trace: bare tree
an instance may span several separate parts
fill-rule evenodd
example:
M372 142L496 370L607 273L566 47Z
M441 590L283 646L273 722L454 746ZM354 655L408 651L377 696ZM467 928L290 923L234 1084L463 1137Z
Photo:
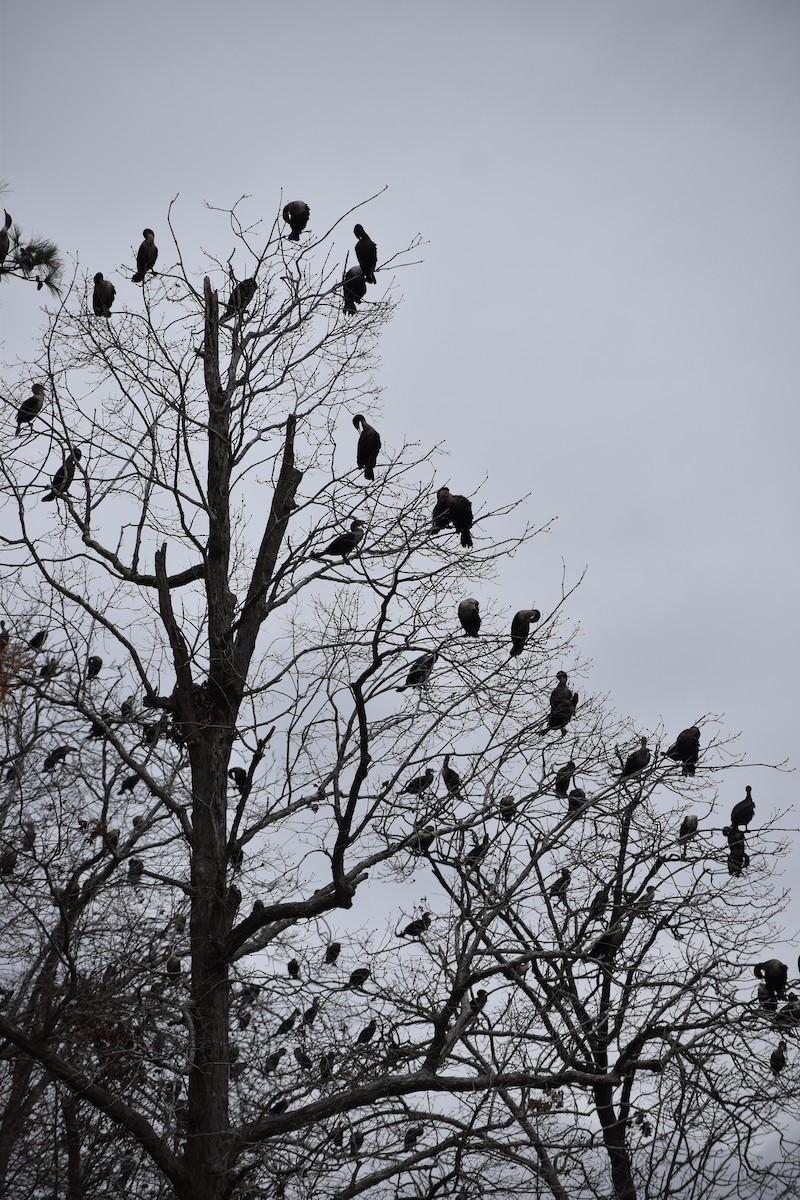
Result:
M587 676L562 611L570 590L551 584L552 603L510 625L524 598L483 612L476 636L459 624L459 603L537 535L515 504L488 512L479 485L453 468L451 490L434 447L381 446L370 482L357 465L357 427L379 427L376 338L391 314L393 276L412 254L379 259L376 288L358 298L349 260L333 250L341 220L322 233L243 225L238 205L228 216L233 253L205 266L202 288L176 243L176 258L109 313L94 315L88 287L57 309L30 377L41 379L45 400L3 462L2 600L6 616L0 656L3 722L1 1058L7 1099L0 1115L0 1177L8 1195L135 1196L140 1198L538 1196L774 1196L798 1182L790 1154L758 1160L757 1138L783 1129L787 1107L797 1104L796 1012L786 986L755 996L754 965L769 958L783 899L769 881L783 841L779 814L726 823L735 756L712 717L698 717L699 761L676 759L659 729L642 735L576 682ZM781 1035L789 1065L776 1072L769 1055ZM691 834L680 829L687 810L699 815Z

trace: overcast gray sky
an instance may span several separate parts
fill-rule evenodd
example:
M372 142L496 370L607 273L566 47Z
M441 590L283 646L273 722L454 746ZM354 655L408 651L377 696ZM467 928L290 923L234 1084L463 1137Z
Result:
M800 4L778 0L643 0L359 3L153 2L2 0L2 176L11 184L6 206L27 231L47 233L85 269L114 277L149 224L166 247L166 206L180 192L175 219L186 249L209 245L211 225L202 201L228 207L247 192L247 212L272 218L280 197L306 199L319 232L353 203L389 185L363 219L382 251L402 247L416 231L425 237L424 264L402 273L403 305L383 343L384 441L447 442L452 488L470 494L487 474L486 505L531 492L530 520L560 517L552 532L507 566L496 592L512 607L555 602L564 558L570 578L590 569L569 610L582 627L580 649L594 664L585 690L610 693L617 712L675 733L703 713L721 713L753 761L797 760L797 442L800 167ZM14 362L31 354L43 301L33 288L7 285L0 296L5 377L28 382ZM793 805L798 777L753 770L724 785L719 824L750 782L759 808ZM800 903L795 900L789 922L796 958ZM800 846L794 838L793 876L800 870Z

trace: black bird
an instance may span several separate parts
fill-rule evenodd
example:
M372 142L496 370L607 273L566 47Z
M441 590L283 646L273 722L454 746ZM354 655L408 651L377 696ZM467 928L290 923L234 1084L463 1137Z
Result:
M470 531L474 521L471 503L466 496L452 494L447 486L437 490L437 501L432 513L432 532L438 532L452 524L456 532L460 534L461 545L466 548L471 548L473 543Z
M358 990L362 989L364 984L371 974L370 968L366 967L359 967L352 971L347 984L345 986L345 990L352 989Z
M752 790L750 786L746 786L745 790L746 794L744 799L738 802L733 808L731 814L731 824L746 828L753 819L755 811L755 807L751 792Z
M235 284L226 305L226 311L219 323L222 324L243 313L245 309L251 302L257 290L258 285L255 277L251 277Z
M444 762L441 771L441 776L447 790L448 796L454 797L460 800L463 799L460 789L461 787L461 776L453 769L449 765L450 754L444 755Z
M19 436L23 425L31 423L43 408L45 392L43 385L37 383L31 386L31 396L25 400L19 408L17 414L17 427L15 436Z
M122 783L118 793L120 795L127 793L132 793L139 781L139 775L133 774L125 778L125 779Z
M48 754L43 763L43 769L47 771L51 771L61 762L66 758L69 753L75 750L73 745L59 746Z
M39 677L45 679L54 678L59 672L58 660L54 659L49 659L40 669L38 673Z
M300 1047L296 1047L294 1050L294 1056L302 1070L307 1071L313 1070L313 1063L309 1055Z
M571 879L571 872L567 867L561 868L560 877L549 889L548 894L552 899L561 901L566 906L566 896Z
M780 1040L777 1048L771 1053L770 1060L770 1066L776 1078L786 1065L786 1048L787 1044L784 1040Z
M319 1064L320 1078L323 1082L331 1079L333 1074L334 1057L332 1052L326 1052L321 1055Z
M625 928L621 925L615 925L606 929L595 941L590 949L590 957L601 958L613 958L621 947L625 934Z
M427 684L438 656L438 651L432 651L421 656L412 663L404 685L396 689L399 693L410 687L422 688Z
M51 487L42 498L44 502L51 502L64 497L67 493L74 477L76 465L82 458L82 453L80 449L75 449L69 453L61 466L51 480Z
M575 772L576 766L574 760L570 759L567 763L560 767L556 775L554 789L556 795L562 798L566 797Z
M774 1013L777 1011L777 997L772 993L764 982L758 984L757 995L759 1006L767 1012Z
M300 965L297 959L293 958L287 965L287 971L291 979L296 980L300 978Z
M167 959L165 966L166 971L169 976L174 979L178 978L181 974L181 965L180 958L174 954Z
M300 235L307 225L310 215L310 209L307 203L297 200L285 204L282 214L284 222L290 225L291 231L286 240L299 241Z
M512 642L510 657L520 655L529 636L531 624L536 624L540 620L541 614L537 608L518 610L512 620L510 633Z
M289 1099L285 1097L281 1097L269 1106L269 1112L273 1115L280 1115L288 1109L289 1105Z
M686 849L689 842L692 838L696 836L699 820L696 814L687 814L683 819L680 828L678 841L682 848L682 856L686 857Z
M334 965L340 954L342 948L341 943L337 941L333 941L327 945L324 959L325 965Z
M423 1132L423 1126L420 1124L408 1126L404 1136L404 1150L408 1150L412 1148Z
M43 646L47 638L49 631L45 629L37 632L27 643L28 647L37 653Z
M109 318L116 293L115 287L110 281L105 279L101 271L94 274L94 286L92 300L93 311L95 316Z
M774 958L755 965L754 972L756 978L763 979L764 983L770 994L782 999L785 995L788 978L788 966L779 960Z
M398 936L416 939L422 937L431 925L431 914L425 911L420 918L413 920L405 926L405 928L398 932Z
M371 1019L369 1022L359 1034L356 1040L356 1044L365 1045L369 1043L377 1030L377 1023L375 1019Z
M14 870L16 866L18 858L18 851L12 846L6 846L0 856L0 873L7 874L11 874Z
M4 209L5 219L2 229L0 227L0 272L10 250L10 243L9 230L12 224L14 218Z
M743 870L749 866L750 859L746 852L746 840L744 831L735 825L722 828L723 835L727 837L729 851L727 863L730 876L740 877Z
M98 676L103 665L103 661L101 657L96 655L92 655L87 660L86 675L87 679L92 679Z
M286 1051L284 1047L272 1053L265 1059L263 1067L264 1074L271 1074L276 1068L280 1062L281 1058L285 1055Z
M364 275L360 266L353 266L347 270L343 276L343 293L344 299L343 310L345 314L356 315L358 303L363 300L366 293L367 285Z
M647 747L647 738L643 736L640 739L640 748L629 755L626 760L621 773L621 778L627 778L643 770L649 764L652 755Z
M436 838L435 828L432 824L428 824L423 828L417 831L409 846L410 852L414 854L419 855L428 853Z
M791 1029L796 1028L800 1023L800 1000L794 992L790 992L787 999L789 1001L774 1015L773 1020L774 1025L780 1028Z
M552 692L550 698L550 712L547 725L547 730L561 729L561 737L566 736L566 726L575 714L578 702L578 694L570 690L567 684L568 677L566 672L560 671L557 674L558 683Z
M481 626L481 619L479 611L479 603L477 599L473 598L466 598L459 603L458 608L458 617L466 636L477 637Z
M367 284L376 284L375 272L377 264L377 246L369 237L361 224L356 224L353 232L357 239L355 253Z
M464 864L467 870L470 870L477 867L487 855L490 841L488 833L484 833L482 840L479 843L473 834L473 845L464 858Z
M608 903L608 899L609 885L604 885L595 895L590 906L587 916L587 921L595 920L603 915Z
M130 858L128 865L128 874L132 882L137 882L142 878L144 871L144 864L142 860L138 858Z
M158 256L158 250L154 242L154 232L146 227L143 231L143 240L137 252L136 263L137 268L136 272L132 277L132 283L143 283L148 270L154 273L154 266Z
M434 779L434 772L432 768L427 768L424 774L416 777L411 780L401 789L400 794L420 795L431 787Z
M682 763L682 773L686 776L694 776L696 767L699 757L700 731L697 726L692 726L680 732L674 744L665 752L665 756L676 762Z
M583 805L586 799L586 794L584 789L575 787L568 793L568 812L573 813L578 811Z
M381 439L377 430L368 423L362 413L353 417L353 424L356 429L360 429L360 434L357 445L357 468L363 468L365 478L369 481L374 481L374 471L377 461L377 457L381 447Z
M323 551L312 553L310 557L316 560L320 560L327 556L341 556L344 562L357 548L365 535L366 523L358 518L351 522L350 531L339 535L331 541L329 545Z
M248 774L243 768L236 766L228 770L228 778L232 780L237 788L241 796L244 797L249 793L250 788L248 780Z
M507 795L501 799L499 806L499 817L507 824L514 820L517 811L516 804L512 795Z
M314 1021L319 1011L320 1005L319 999L315 998L310 1006L303 1012L302 1023L305 1028L310 1028Z

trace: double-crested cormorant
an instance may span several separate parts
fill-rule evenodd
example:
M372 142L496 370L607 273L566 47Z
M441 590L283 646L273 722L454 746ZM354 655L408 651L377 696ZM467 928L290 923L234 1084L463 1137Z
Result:
M463 798L460 791L461 785L461 778L459 774L449 766L450 755L448 753L444 758L441 775L449 796L459 799Z
M80 449L70 451L63 463L51 480L51 487L42 498L43 502L51 502L64 497L68 491L74 477L76 465L82 458L82 453Z
M154 242L154 231L146 227L143 231L143 240L137 252L136 263L137 268L136 272L132 277L132 283L143 283L148 270L152 272L158 256L158 250Z
M590 957L606 959L614 957L620 948L625 936L625 928L621 925L611 925L595 940L590 949Z
M640 739L640 748L629 755L626 760L621 773L621 778L627 778L643 770L649 764L652 755L647 747L647 738L643 736Z
M570 690L567 683L568 677L566 672L560 670L557 674L558 684L553 690L550 697L550 712L547 725L547 731L560 729L562 738L566 735L566 726L575 714L578 701L578 694Z
M48 636L49 630L45 629L39 631L29 639L27 644L29 648L35 652L38 652L43 646Z
M471 548L473 543L470 531L473 524L473 514L470 500L465 496L452 494L448 487L440 487L437 492L437 500L432 513L432 532L438 532L452 524L455 531L459 533L462 546L466 548Z
M365 278L367 284L376 284L375 272L377 264L377 246L369 237L361 224L356 224L353 232L357 239L355 250L356 256Z
M302 1025L306 1028L310 1028L315 1020L320 1008L320 1002L318 998L315 998L307 1009L304 1010L302 1018Z
M302 1070L307 1071L313 1070L313 1062L307 1052L300 1047L296 1047L294 1050L294 1056L298 1064Z
M9 230L13 222L13 217L4 209L5 218L3 226L0 229L0 272L10 250L10 243Z
M359 1034L356 1040L356 1044L361 1045L365 1045L369 1043L377 1030L377 1023L375 1019L371 1019L367 1025L362 1030Z
M243 313L254 297L258 287L256 277L250 277L235 284L226 305L226 312L220 320L220 325Z
M87 679L93 679L98 676L103 665L103 661L101 657L97 655L91 655L87 660L86 675Z
M347 984L345 986L345 990L351 989L358 990L362 989L364 984L371 974L370 968L366 967L359 967L352 971Z
M515 801L513 795L507 795L501 799L499 806L499 817L507 824L515 819L517 810Z
M250 789L247 772L242 767L236 766L229 769L227 774L229 779L233 781L240 795L244 797L248 794Z
M398 936L416 939L421 938L431 925L431 914L425 911L420 918L413 920L405 926L405 928L398 932Z
M415 1144L423 1132L423 1124L417 1124L415 1125L410 1125L405 1132L403 1145L405 1150L410 1150Z
M94 286L92 300L93 311L95 316L109 318L116 293L115 287L110 281L105 279L101 271L94 274Z
M337 941L332 941L326 948L324 959L325 965L331 965L335 964L341 952L341 943Z
M308 204L302 201L296 200L288 203L284 206L282 214L284 222L290 225L291 231L286 240L299 241L300 235L306 227L310 216L310 209Z
M788 965L774 958L755 965L754 972L756 978L763 979L764 983L770 994L784 999L788 976Z
M780 1028L793 1029L800 1025L800 999L794 992L790 992L787 999L787 1003L773 1016L773 1024Z
M54 678L59 672L59 667L57 659L49 659L40 669L38 673L39 677L43 679L47 679Z
M786 1050L787 1044L784 1040L780 1040L777 1048L772 1051L770 1058L770 1064L773 1074L776 1078L786 1065Z
M141 859L134 857L129 860L128 865L128 871L129 879L134 883L138 883L142 878L144 871L144 864Z
M181 963L180 959L177 955L173 954L167 960L165 965L167 974L174 979L178 978L181 974Z
M327 556L341 556L344 562L356 550L365 535L366 526L365 522L359 519L354 519L351 523L350 531L339 535L331 541L329 545L323 551L312 553L310 557L316 560L320 560Z
M319 1069L320 1079L324 1082L329 1081L333 1076L334 1056L332 1052L325 1052L320 1057Z
M560 877L549 889L548 894L550 898L557 900L566 905L566 896L571 880L571 873L568 868L562 867L560 873Z
M574 788L569 792L568 799L568 813L576 813L583 805L586 799L586 794L584 789L580 788Z
M688 843L697 833L699 820L696 814L687 814L683 819L680 828L678 841L682 848L682 856L685 857Z
M587 921L595 920L604 914L608 901L609 885L604 885L595 895L590 906L587 916Z
M764 982L758 984L757 995L759 1006L766 1011L772 1013L776 1012L777 1008L777 997L772 993Z
M366 293L367 284L361 267L356 265L348 269L343 276L343 293L344 299L343 310L345 314L356 315L357 311L357 304L363 300Z
M287 965L287 972L290 978L297 981L300 977L300 965L297 959L293 958Z
M432 768L427 768L424 774L416 777L411 780L401 789L400 794L420 795L431 787L434 779L434 772Z
M696 767L699 757L700 731L697 726L692 726L680 732L674 744L665 752L665 756L682 764L682 774L688 776L694 776Z
M751 792L751 786L747 785L745 789L746 794L744 799L738 802L733 808L731 812L731 824L745 828L747 827L754 817L755 807Z
M284 1047L269 1054L264 1061L263 1068L263 1072L267 1075L272 1073L278 1066L282 1057L287 1053Z
M531 624L537 623L541 616L539 609L531 608L517 611L512 620L510 633L512 642L510 657L520 655L529 636Z
M17 411L17 423L16 436L19 436L23 425L31 423L41 411L44 403L45 390L43 385L36 383L31 386L31 396L24 401Z
M409 845L409 850L414 854L419 855L428 853L434 842L436 837L435 828L431 823L416 832Z
M571 759L559 769L556 775L554 789L556 796L564 798L566 796L576 768L575 761Z
M477 599L473 598L466 598L459 603L458 608L458 616L463 629L466 636L477 637L481 626L481 619L479 611L479 603Z
M730 876L740 876L743 870L749 866L750 859L746 851L746 840L744 831L735 825L723 828L722 833L727 838L729 851L727 863Z
M133 793L133 792L139 781L139 775L133 774L124 779L118 791L118 795L122 795L128 793Z
M43 769L47 771L51 771L66 758L69 753L75 750L75 747L71 745L64 745L56 748L48 754L43 762Z
M377 430L368 423L362 413L353 417L353 424L356 429L360 429L360 434L357 445L357 467L363 469L365 478L369 481L374 480L374 471L377 461L377 457L381 447L381 439Z
M16 866L18 858L18 851L12 846L6 846L0 855L0 873L5 874L11 874Z
M427 684L438 657L438 651L431 651L421 656L412 663L406 679L406 683L396 689L400 693L410 687L422 688Z
M487 855L490 841L488 833L485 832L480 842L473 836L473 845L464 857L464 864L467 870L470 870L477 867Z

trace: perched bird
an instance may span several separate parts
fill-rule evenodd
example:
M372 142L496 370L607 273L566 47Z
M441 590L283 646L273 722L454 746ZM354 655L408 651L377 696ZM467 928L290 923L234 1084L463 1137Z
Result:
M609 885L604 885L595 895L589 908L587 916L587 921L595 920L603 915L608 903Z
M330 942L326 949L324 959L325 965L331 965L335 964L341 952L341 943L337 941Z
M302 1047L296 1047L294 1050L294 1056L302 1070L307 1071L313 1070L313 1062L307 1052L302 1049Z
M66 758L68 754L76 749L73 745L64 745L56 748L48 754L43 763L43 769L47 771L51 771L61 762Z
M776 1013L778 1001L777 998L770 990L764 982L758 984L757 995L757 999L760 1007L766 1011L772 1013Z
M356 1044L365 1045L369 1043L377 1030L377 1023L375 1019L371 1019L367 1025L362 1030L359 1034L356 1040Z
M345 986L345 990L351 989L358 990L362 989L365 982L370 977L371 971L369 967L359 967L352 971L347 984Z
M575 714L578 702L578 694L570 690L567 684L568 677L566 672L560 670L557 674L558 685L553 689L550 698L550 712L547 724L547 730L561 729L561 737L566 736L566 726Z
M254 297L258 287L256 277L250 277L235 284L226 305L226 311L219 323L222 324L243 313Z
M411 665L404 685L395 689L400 693L410 687L422 688L427 684L438 657L438 651L431 651L419 657Z
M31 423L43 408L45 392L43 385L36 383L31 386L31 396L24 401L17 411L17 427L15 436L19 436L23 425Z
M296 981L300 976L300 965L297 959L293 958L287 965L287 971L290 978Z
M177 979L181 974L181 965L180 958L174 954L167 959L165 966L167 974L173 979Z
M434 777L434 772L432 768L427 768L424 774L416 777L409 781L401 790L399 794L421 795L425 791L432 785Z
M376 284L375 272L377 264L377 246L369 237L361 224L356 224L353 231L357 239L355 251L358 262L362 270L367 284Z
M520 655L529 636L531 624L536 624L540 620L541 614L537 608L518 610L512 620L510 634L512 642L510 657Z
M556 775L554 789L555 795L562 798L566 797L575 772L576 766L574 760L570 759L567 763L560 767Z
M680 828L678 842L682 847L682 856L685 857L688 843L695 837L698 829L699 820L696 814L687 814L683 819Z
M625 934L625 928L621 925L615 925L606 929L595 941L590 949L590 957L601 958L613 958L621 947Z
M459 774L449 766L450 754L445 755L441 773L442 778L449 796L462 800L461 789L461 778Z
M319 1011L320 1005L319 999L315 998L310 1006L304 1010L302 1018L302 1025L307 1028L310 1028L316 1018Z
M574 813L581 809L586 799L586 794L584 789L575 787L568 793L568 813Z
M29 648L35 652L38 652L43 646L48 636L49 630L45 629L39 631L29 639L27 644Z
M474 521L471 503L469 499L462 495L453 495L447 487L442 487L437 490L437 501L432 513L432 532L437 532L452 525L456 532L460 534L461 545L466 548L471 548L473 543L470 531Z
M94 286L92 300L93 311L95 316L109 318L116 293L115 287L110 281L105 279L101 271L94 274Z
M755 977L763 980L765 985L769 992L781 999L785 997L785 992L788 979L788 966L781 961L774 958L755 965L754 972Z
M793 1029L800 1025L800 999L794 992L790 992L787 999L789 1001L773 1016L773 1023L776 1027L788 1029Z
M4 209L5 218L3 226L0 229L0 271L1 271L10 249L10 243L9 230L13 222L13 217Z
M121 795L128 793L132 793L139 781L139 775L133 774L124 779L120 787L118 794Z
M282 214L284 222L290 225L291 231L286 240L299 241L300 235L306 227L310 216L310 209L307 203L295 199L284 206Z
M729 851L727 863L730 876L741 876L743 870L749 866L750 860L746 852L746 840L744 831L735 825L722 828L723 835L727 837Z
M344 299L343 310L345 314L356 315L358 303L363 300L366 293L367 285L364 275L360 266L353 266L346 271L343 277L343 293Z
M738 802L733 808L731 812L731 824L737 826L746 828L753 819L755 811L755 807L751 792L753 792L749 784L745 789L746 794L744 799Z
M786 1052L787 1044L784 1040L780 1040L777 1048L771 1053L770 1060L770 1064L773 1074L776 1078L786 1065Z
M560 877L549 889L548 895L554 900L558 900L566 905L566 895L571 879L571 873L568 868L562 867L560 873Z
M324 1082L330 1080L333 1074L334 1057L332 1051L321 1054L319 1067L320 1079Z
M436 837L435 828L432 824L428 824L423 828L417 831L409 846L411 853L419 855L428 853L434 842Z
M280 1115L288 1109L289 1105L289 1099L285 1097L281 1097L270 1105L268 1111L273 1115Z
M250 789L247 772L243 768L236 766L228 770L228 778L232 780L237 788L241 796L244 797L248 794Z
M649 764L652 755L647 747L647 738L643 736L640 739L640 748L629 755L626 760L621 773L621 778L627 778L643 770Z
M682 774L686 776L694 776L696 767L699 757L700 731L697 726L692 726L680 732L673 745L665 752L665 756L682 764Z
M341 556L344 562L356 550L365 535L366 523L358 518L351 522L350 531L339 535L331 541L329 545L323 551L312 553L310 557L316 560L320 560L327 556Z
M481 626L481 619L479 611L479 603L477 599L473 598L466 598L459 603L458 608L458 617L466 636L477 637Z
M501 799L499 806L499 817L507 824L514 820L517 811L516 804L512 795L507 795Z
M488 833L484 833L483 837L480 842L473 836L473 845L464 857L464 865L467 871L477 867L487 855L490 841Z
M360 1131L354 1131L351 1135L349 1146L349 1152L351 1157L357 1157L366 1136L364 1132Z
M361 429L357 445L357 467L363 469L365 478L369 481L374 481L374 471L377 461L377 457L381 447L381 439L377 430L368 423L362 413L353 417L353 424L356 429Z
M59 667L57 659L49 659L40 669L38 673L39 677L43 679L50 679L55 677L59 672Z
M263 1066L263 1072L267 1075L272 1073L276 1068L280 1062L281 1058L286 1054L286 1049L282 1048L270 1054L265 1060Z
M408 923L405 928L398 932L398 936L405 937L409 937L414 939L421 938L431 925L431 914L428 912L423 912L422 916Z
M80 448L70 451L63 463L51 480L51 487L42 498L44 502L50 502L64 497L68 491L74 477L76 464L83 457Z
M412 1148L423 1132L423 1125L417 1124L415 1125L410 1125L407 1129L404 1136L404 1150L408 1150Z
M86 675L87 679L93 679L98 676L103 665L103 659L97 655L92 655L87 660Z
M142 877L144 872L144 864L142 860L134 857L129 860L128 865L128 874L131 881L135 883L139 881Z
M0 855L0 873L7 874L11 874L16 866L18 858L18 851L12 846L6 846Z
M154 273L154 266L158 256L158 250L154 242L154 232L146 227L143 231L143 240L137 252L136 263L137 268L136 272L132 277L132 283L143 283L148 270Z

